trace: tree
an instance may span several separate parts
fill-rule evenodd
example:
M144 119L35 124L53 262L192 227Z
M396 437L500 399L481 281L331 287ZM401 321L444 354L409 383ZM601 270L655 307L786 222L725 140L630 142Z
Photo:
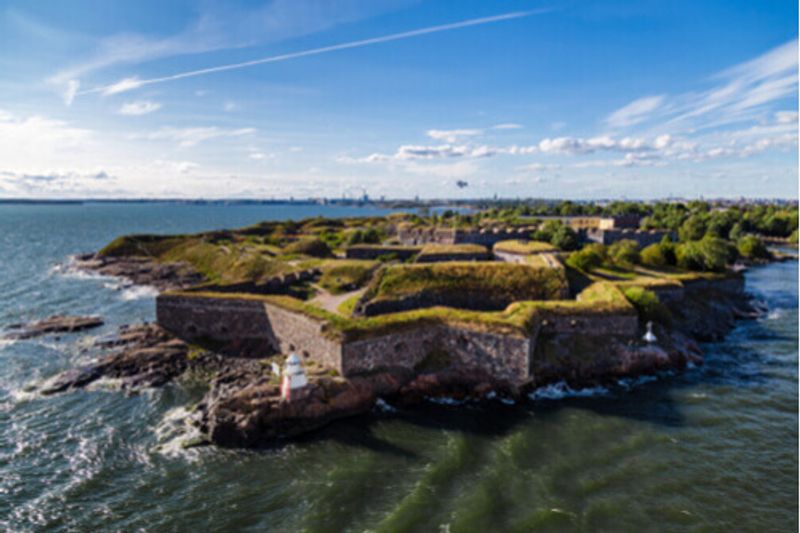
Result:
M610 245L608 249L608 254L610 258L615 264L628 266L637 264L641 261L639 250L639 246L636 241L628 239L622 239Z
M563 225L556 230L551 239L550 242L553 246L565 251L574 250L578 247L578 237L574 230L567 226Z
M692 215L683 222L679 230L679 237L681 242L686 242L699 240L706 234L706 224L704 219L698 215Z
M744 235L744 230L742 225L739 221L733 225L728 235L729 240L736 242Z
M586 272L588 272L604 263L607 258L607 251L604 245L597 243L586 245L582 250L571 253L567 260L568 266Z
M750 235L739 238L736 244L737 249L740 255L748 259L769 259L770 254L762 240L756 236Z
M667 258L661 244L655 243L644 248L641 252L641 262L646 265L657 267L662 267L668 264Z

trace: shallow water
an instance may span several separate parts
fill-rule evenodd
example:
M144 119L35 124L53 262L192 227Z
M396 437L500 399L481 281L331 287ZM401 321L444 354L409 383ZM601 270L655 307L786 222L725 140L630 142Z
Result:
M111 382L90 389L41 399L25 389L89 358L81 351L92 337L112 333L118 324L154 319L153 294L148 290L121 288L114 280L76 275L61 267L69 255L94 250L119 234L138 232L185 232L244 225L265 219L327 215L376 214L377 210L298 206L204 206L146 205L0 206L0 295L0 326L59 313L104 315L109 325L89 333L0 344L0 523L3 530L308 531L797 531L798 494L797 371L797 262L775 264L747 273L747 287L771 309L764 319L742 322L725 342L705 346L707 364L675 375L625 382L607 389L575 392L553 386L522 405L431 405L413 411L393 410L390 405L370 415L337 423L305 439L274 449L255 451L180 448L187 436L182 407L202 396L202 387L190 381L130 396L115 391Z

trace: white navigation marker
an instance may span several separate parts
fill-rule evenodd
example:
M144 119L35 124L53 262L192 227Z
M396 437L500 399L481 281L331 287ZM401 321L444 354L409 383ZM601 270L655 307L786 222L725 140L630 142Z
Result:
M657 337L654 335L652 331L653 323L652 321L648 321L646 327L647 325L647 331L643 337L643 340L647 342L648 343L653 343L657 341Z
M291 401L292 391L305 387L308 383L306 376L302 367L300 358L296 354L292 353L288 357L282 374L283 378L281 390L281 396L284 401Z

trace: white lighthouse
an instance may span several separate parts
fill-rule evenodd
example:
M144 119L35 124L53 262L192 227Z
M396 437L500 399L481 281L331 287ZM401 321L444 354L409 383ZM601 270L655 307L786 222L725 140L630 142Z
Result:
M647 330L643 338L644 341L648 343L653 343L657 341L657 338L652 331L653 326L653 322L652 321L648 321L646 325L647 329Z
M291 401L293 392L306 386L308 383L306 376L302 367L300 358L292 352L287 359L282 375L283 376L281 390L281 396L284 401Z

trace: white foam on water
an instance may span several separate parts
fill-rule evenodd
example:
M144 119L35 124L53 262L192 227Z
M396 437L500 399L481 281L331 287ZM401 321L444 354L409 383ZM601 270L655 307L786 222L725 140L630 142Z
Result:
M122 291L121 298L127 301L148 298L155 298L160 292L154 287L145 285L143 286L132 286Z
M381 398L376 399L375 408L382 412L388 413L392 413L397 412L397 409L389 404Z
M776 310L769 312L766 317L767 320L776 320L780 319L783 315L782 311L780 309L776 309Z
M186 448L186 444L196 440L202 436L200 430L189 423L192 413L184 405L168 410L154 429L158 444L154 447L154 451L166 457L186 459L190 461L197 461L199 453L195 448Z
M453 406L461 405L466 402L462 400L458 400L453 398L445 397L426 397L426 400L435 404Z
M528 397L533 400L558 400L570 397L583 397L598 396L608 394L609 390L605 387L600 386L575 389L571 388L565 381L560 381L549 385L538 388L529 394Z
M619 379L617 383L622 387L626 389L629 389L651 382L655 381L659 378L653 375L643 375L633 378L623 378Z

